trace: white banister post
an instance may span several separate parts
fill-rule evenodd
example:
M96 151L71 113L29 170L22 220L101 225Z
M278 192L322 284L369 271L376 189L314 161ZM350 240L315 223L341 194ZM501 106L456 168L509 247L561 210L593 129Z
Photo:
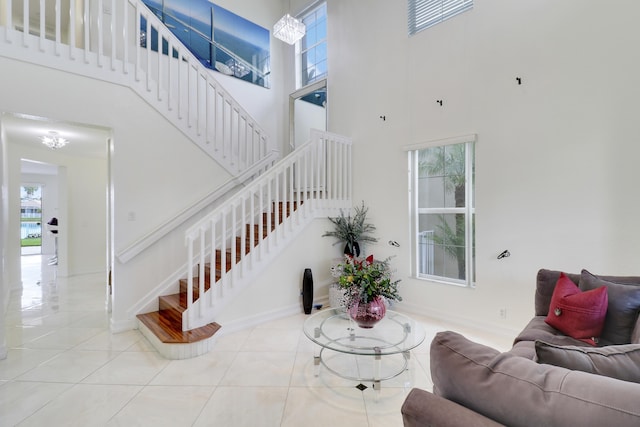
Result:
M245 276L247 267L246 257L247 253L246 248L248 243L247 240L246 224L248 219L246 201L246 197L242 197L239 226L240 226L240 256L242 263L240 276L243 277Z
M97 56L97 65L101 68L103 64L104 46L104 25L104 19L103 0L98 0L97 23L97 39L98 43Z
M192 116L191 112L192 90L193 90L192 85L192 69L190 57L188 55L182 59L186 59L185 63L187 68L186 85L187 85L186 92L186 117L187 125L190 129L192 127L191 120Z
M289 209L291 218L290 225L290 230L293 231L294 229L294 225L293 221L294 217L294 207L297 203L296 211L299 206L299 201L294 196L295 187L294 178L294 171L296 162L292 162L289 168L289 178L288 183L289 189ZM297 219L296 223L299 224L299 218L296 212Z
M227 229L226 225L227 221L227 215L226 211L222 211L221 231L220 229L221 237L221 247L220 251L221 269L221 289L224 290L226 289L228 279L226 266L227 260L226 253Z
M171 37L167 40L168 46L168 56L167 79L167 106L169 111L173 110L172 103L173 98L172 95L172 83L173 75L172 71L173 59L173 46Z
M71 60L75 60L76 39L76 6L75 1L70 1L69 18L69 57Z
M195 103L196 125L196 133L199 137L201 134L201 124L200 103L202 97L200 87L203 76L200 72L196 66L195 72L196 78L195 86L196 98Z
M274 240L277 245L279 235L279 231L280 209L279 203L280 199L280 186L279 181L280 173L278 170L275 175L274 182L274 199L271 204L274 210L274 221L276 229L274 231Z
M204 315L203 310L202 298L204 297L205 277L205 268L206 252L205 229L203 226L200 230L200 244L199 267L199 281L198 285L199 295L199 305L198 303L199 308L198 312L200 317ZM191 289L188 289L189 294L194 292L193 286Z
M210 266L210 286L209 295L210 293L209 305L212 306L214 305L215 297L215 290L217 287L215 286L216 280L216 225L217 225L215 217L212 217L210 222L211 234L211 243Z
M182 118L182 86L183 74L182 70L184 65L182 59L182 55L180 47L176 44L177 55L178 53L176 84L177 92L176 96L178 119L181 120Z
M90 40L90 34L91 30L90 19L90 9L89 0L84 0L83 20L84 42L84 57L85 63L89 64Z
M265 253L265 248L266 244L264 240L265 238L265 229L266 225L264 219L264 214L261 212L264 212L264 189L263 184L259 184L259 197L258 202L259 210L258 227L260 246L260 260L264 259ZM267 234L270 231L267 227Z
M193 302L193 296L189 290L193 285L193 264L192 266L193 260L193 246L194 244L193 239L190 235L187 239L188 248L187 249L187 270L188 268L187 275L187 308L190 308Z
M272 243L275 239L275 233L273 229L274 214L273 211L272 187L275 180L274 176L267 184L267 198L266 202L267 210L267 225L270 238L268 239L267 254L271 251L272 247Z
M305 217L309 215L310 211L310 205L312 202L314 189L309 186L309 179L308 181L309 173L309 156L310 150L307 149L303 154L302 161L304 165L302 170L305 171L301 174L299 174L299 178L301 181L301 188L305 195L306 195L305 200L306 202L304 207Z
M54 14L55 12L55 46L54 51L56 56L60 56L60 49L62 41L61 38L61 13L60 0L56 0L55 3Z
M10 39L9 32L13 29L12 14L12 1L6 1L6 7L5 12L6 10L5 19L5 42L9 44L13 43L12 42L11 37Z
M142 34L141 25L141 7L140 2L136 3L135 28L135 38L134 42L135 54L135 80L140 82L141 78L140 76L141 70L141 65L140 67L141 57L141 48L142 50L141 41ZM145 35L145 41L146 39L146 33Z
M164 57L163 52L163 36L164 30L162 27L158 27L157 32L158 42L157 40L158 48L158 52L157 59L158 57L157 68L157 86L156 88L157 92L156 96L158 101L161 102L162 100L161 92L162 84L162 65Z
M117 16L116 5L115 0L111 0L111 20L110 24L111 42L111 67L112 71L116 71L116 62L117 40L117 25Z
M123 4L123 15L122 30L123 52L123 72L125 75L128 74L129 52L129 33L128 29L129 21L129 15L130 5L128 1Z
M46 18L45 4L45 0L40 0L39 5L40 10L39 29L39 49L44 52L44 47L46 32L45 20Z
M254 265L254 261L256 257L256 246L255 223L255 193L251 192L249 196L250 197L249 216L249 242L251 250L254 255L252 258L252 268Z
M211 119L212 115L211 98L212 88L211 90L210 76L208 72L205 76L205 110L204 114L205 120L204 124L205 140L208 145L212 142L210 131L211 133Z
M348 193L348 199L352 198L352 190L353 192L352 183L352 166L351 168L352 162L352 146L350 143L347 147L348 157L347 171Z
M230 258L231 266L231 286L235 286L236 281L237 277L237 268L236 268L238 256L237 251L238 246L236 237L237 237L236 227L237 215L237 209L235 203L231 203L231 219L230 230L231 234L230 243L231 254Z
M146 64L144 69L146 76L146 89L149 93L151 90L151 57L152 35L151 18L145 13L146 25L145 29L146 33Z

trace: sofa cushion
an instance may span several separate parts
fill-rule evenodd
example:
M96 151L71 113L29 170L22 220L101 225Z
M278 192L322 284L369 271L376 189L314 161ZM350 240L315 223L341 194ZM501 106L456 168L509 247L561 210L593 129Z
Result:
M535 341L535 348L538 362L575 370L611 377L625 381L640 383L640 345L633 344L621 345L615 345L597 348L570 346L560 346L542 341Z
M401 408L404 427L423 427L427 426L448 427L473 426L474 427L497 427L504 426L482 415L454 402L420 389L413 388L407 396Z
M560 275L561 271L544 269L540 269L537 274L536 279L535 308L535 316L546 316L548 311L555 285ZM620 284L640 284L640 277L634 276L609 276L597 275L598 278L608 281ZM581 274L569 273L565 273L575 284L579 284Z
M540 269L537 274L536 281L535 306L535 316L546 316L548 313L551 300L556 284L562 272L560 271L544 269ZM579 284L580 274L566 273L564 274L571 279L576 285Z
M509 352L522 357L526 357L532 360L536 360L536 353L534 344L536 340L540 340L558 345L563 345L586 346L587 344L581 341L568 336L549 325L545 321L545 316L536 316L530 321L515 339L513 347Z
M627 284L620 284L605 280L592 274L586 270L582 270L579 286L583 291L587 291L596 289L602 286L606 286L608 295L608 307L604 325L601 336L601 344L606 345L628 344L631 343L631 336L635 326L640 310L640 286L635 286Z
M561 273L553 293L548 315L545 320L548 324L570 336L588 343L592 345L596 345L604 325L608 302L607 297L607 288L603 286L599 288L583 292L578 287L572 280L563 273Z
M599 426L603 425L628 426L640 426L640 407L637 403L640 392L640 384L616 380L612 378L537 363L531 360L506 353L500 353L494 349L468 340L455 332L439 332L431 343L430 365L434 388L439 395L472 409L500 423L511 426L551 425L556 426Z

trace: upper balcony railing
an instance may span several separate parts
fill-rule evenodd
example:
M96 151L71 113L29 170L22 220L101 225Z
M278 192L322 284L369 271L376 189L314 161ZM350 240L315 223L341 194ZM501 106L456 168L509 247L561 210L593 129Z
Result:
M265 132L249 114L217 81L213 72L202 64L158 18L140 0L93 0L73 1L51 0L0 0L0 42L0 55L10 57L129 86L235 177L245 178L264 171L254 169L265 164L264 158L276 158L277 154Z

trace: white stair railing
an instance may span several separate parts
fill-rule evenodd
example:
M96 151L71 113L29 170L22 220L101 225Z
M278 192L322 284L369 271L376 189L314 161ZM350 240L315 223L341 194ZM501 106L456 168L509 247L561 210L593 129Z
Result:
M351 140L345 137L320 131L312 131L312 140L295 151L257 179L226 203L192 226L185 234L187 250L187 309L183 314L183 330L190 330L214 321L217 313L229 301L294 237L314 218L329 216L351 207ZM206 289L205 264L210 265L211 289ZM221 267L218 274L220 278L216 283L216 260ZM252 248L246 253L247 241Z
M0 55L80 74L131 87L145 100L234 176L244 173L274 151L265 132L256 122L215 79L215 73L201 64L198 60L158 18L139 0L85 0L81 1L43 0L1 0L0 2Z

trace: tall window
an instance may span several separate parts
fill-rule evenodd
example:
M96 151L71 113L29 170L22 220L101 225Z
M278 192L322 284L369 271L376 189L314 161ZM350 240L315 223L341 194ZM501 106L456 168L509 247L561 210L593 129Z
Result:
M415 263L414 270L417 277L435 280L465 286L474 286L475 280L474 195L474 167L475 135L425 144L421 147L411 149L409 154L412 174L412 199L414 218L414 255Z
M303 16L302 20L306 26L306 34L301 40L298 45L298 68L299 72L298 83L297 87L302 87L327 77L327 22L326 3L321 4Z
M424 29L437 24L454 16L472 8L473 6L473 0L408 0L408 34L412 35Z

